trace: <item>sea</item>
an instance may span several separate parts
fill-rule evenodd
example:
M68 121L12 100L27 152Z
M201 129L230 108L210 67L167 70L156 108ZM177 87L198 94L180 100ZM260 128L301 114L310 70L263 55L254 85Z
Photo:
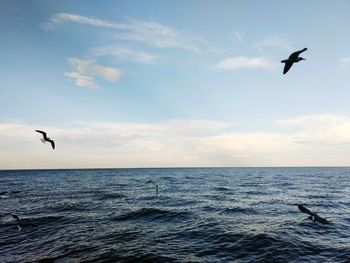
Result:
M0 192L9 191L0 200L0 263L29 262L350 262L350 168L170 168L148 169L85 169L63 170L0 170ZM308 215L299 211L297 204L302 204L308 209L329 220L331 224L324 225L305 219ZM22 231L18 226L13 214L19 217Z

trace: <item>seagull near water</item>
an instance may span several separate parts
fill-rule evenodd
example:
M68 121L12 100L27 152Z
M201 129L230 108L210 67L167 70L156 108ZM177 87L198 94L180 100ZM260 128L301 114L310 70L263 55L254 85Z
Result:
M306 208L302 205L298 205L299 210L304 213L309 214L309 215L310 216L303 220L308 220L308 219L314 222L319 222L323 224L328 224L331 222L326 219L319 216L315 213L311 212L310 210Z
M17 215L12 215L13 218L16 219L17 223L18 230L21 231L23 227L38 227L37 225L30 223L22 223Z
M53 149L55 149L55 143L52 139L48 138L46 132L39 130L34 130L37 132L43 135L43 139L40 140L44 143L47 141L50 142Z
M158 185L152 180L150 180L145 183L147 184L153 184L154 185L156 190L156 194L158 194Z
M304 49L297 51L291 54L288 59L280 61L282 62L280 63L285 63L284 70L283 69L283 74L286 74L292 66L294 62L295 63L296 63L302 60L307 60L298 56L303 52L307 50L307 48L304 48Z

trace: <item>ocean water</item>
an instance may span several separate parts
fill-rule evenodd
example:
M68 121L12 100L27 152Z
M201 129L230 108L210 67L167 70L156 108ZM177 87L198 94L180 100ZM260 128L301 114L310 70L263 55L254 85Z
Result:
M0 262L198 262L350 262L350 168L218 168L170 169L116 169L0 171L0 191L22 191L9 194L8 198L0 199ZM307 216L299 211L295 204L304 204L307 208L332 221L328 226L302 219ZM20 232L11 214L18 215L23 225L34 224L39 227L24 227ZM156 181L159 187L159 195L155 191L155 186L145 183L149 180Z

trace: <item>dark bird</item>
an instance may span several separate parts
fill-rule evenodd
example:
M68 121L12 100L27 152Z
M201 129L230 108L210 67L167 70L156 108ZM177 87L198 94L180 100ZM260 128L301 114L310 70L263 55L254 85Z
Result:
M17 226L19 231L22 230L23 227L38 227L37 225L30 223L22 223L18 216L16 215L12 215L13 218L16 219L17 222Z
M315 213L312 212L306 208L302 205L298 205L299 210L304 213L309 214L309 215L310 216L303 220L308 220L308 219L314 222L319 222L323 224L329 224L330 222L326 219L319 216Z
M280 63L285 63L284 70L283 69L283 74L286 74L292 66L294 62L295 63L296 63L302 60L306 60L303 58L298 56L301 54L301 53L307 50L307 48L304 48L304 49L297 51L291 54L288 59L280 61L282 62Z
M40 140L44 143L47 141L51 143L53 149L55 149L55 143L52 139L48 138L46 132L39 130L34 130L37 132L42 134L43 135L43 139Z
M156 194L158 194L158 185L152 180L150 180L145 183L147 184L153 184L154 185L156 190Z
M3 191L1 192L0 193L0 198L4 198L3 199L7 198L12 194L16 194L22 192L20 191L13 191L9 192L7 191Z
M9 197L8 194L10 192L4 191L2 192L0 192L0 198L3 198L4 199Z

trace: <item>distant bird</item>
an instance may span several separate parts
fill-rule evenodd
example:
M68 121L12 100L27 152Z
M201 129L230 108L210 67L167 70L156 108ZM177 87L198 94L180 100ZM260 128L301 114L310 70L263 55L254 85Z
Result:
M0 198L4 199L7 198L12 194L16 194L22 192L20 191L13 191L9 192L7 191L4 191L0 192Z
M311 215L305 219L303 220L308 220L308 219L314 222L319 222L323 224L328 224L331 222L326 219L319 216L315 213L312 212L306 208L302 205L298 205L299 210L304 213Z
M38 227L37 225L30 223L22 223L17 215L12 215L13 218L16 219L17 223L18 230L21 231L23 227Z
M43 135L43 139L40 140L44 143L47 141L51 143L53 149L55 149L55 143L52 139L48 138L46 132L39 130L34 130L37 132L42 134Z
M154 185L156 190L156 194L158 194L158 185L152 180L150 180L145 183L147 184L153 184Z
M298 56L301 54L301 53L307 50L307 48L304 48L304 49L297 51L291 54L288 59L280 61L282 62L280 63L285 63L284 70L283 69L283 74L286 74L292 66L294 62L295 63L296 63L302 60L306 60L303 58Z
M9 195L9 192L5 191L1 192L0 193L0 198L4 199L9 197L8 193Z

